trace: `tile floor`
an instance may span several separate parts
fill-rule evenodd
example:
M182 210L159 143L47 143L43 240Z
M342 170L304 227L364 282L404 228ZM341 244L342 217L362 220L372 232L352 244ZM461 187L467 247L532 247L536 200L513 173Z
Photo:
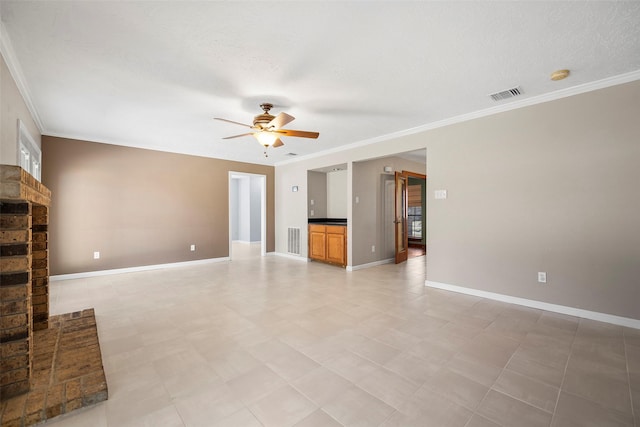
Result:
M200 426L215 427L408 426L467 427L514 426L640 426L640 331L424 287L425 258L415 258L402 265L386 265L353 272L319 263L306 263L275 256L254 258L256 248L235 247L233 261L206 265L55 282L51 284L52 315L94 307L109 389L109 400L88 409L47 422L46 426Z

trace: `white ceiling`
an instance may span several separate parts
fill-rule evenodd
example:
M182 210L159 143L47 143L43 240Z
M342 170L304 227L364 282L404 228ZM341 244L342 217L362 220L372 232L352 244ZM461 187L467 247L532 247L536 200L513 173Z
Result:
M215 1L1 1L4 46L15 58L14 70L18 69L44 134L272 165L292 158L286 154L307 155L495 107L488 94L520 85L525 95L499 103L509 103L640 70L640 1L594 2L443 2L353 1L349 2ZM249 124L264 100L276 104L272 114L285 111L297 118L287 128L321 132L318 140L283 138L286 146L273 150L267 159L253 137L222 141L222 137L242 133L246 128L212 120L215 116ZM571 68L571 76L562 82L551 82L548 75L558 68Z

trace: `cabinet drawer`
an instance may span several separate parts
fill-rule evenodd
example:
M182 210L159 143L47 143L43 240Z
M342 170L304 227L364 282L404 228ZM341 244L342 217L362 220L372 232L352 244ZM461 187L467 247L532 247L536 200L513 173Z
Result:
M326 233L335 234L346 234L346 226L326 226Z
M309 232L316 232L325 233L325 225L321 225L311 224L309 226Z

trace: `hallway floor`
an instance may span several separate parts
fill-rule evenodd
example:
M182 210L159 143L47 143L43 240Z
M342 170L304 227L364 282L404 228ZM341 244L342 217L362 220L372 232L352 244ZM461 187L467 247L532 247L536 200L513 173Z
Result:
M400 265L389 264L352 272L319 263L307 263L276 256L255 257L238 254L231 262L54 282L50 283L52 315L94 307L109 390L109 401L48 422L46 426L177 426L285 427L290 426L454 426L465 427L518 426L640 426L640 331L425 287L425 257L414 258Z
M411 245L408 249L408 258L413 258L423 256L426 254L426 250L424 246L420 247L411 247Z

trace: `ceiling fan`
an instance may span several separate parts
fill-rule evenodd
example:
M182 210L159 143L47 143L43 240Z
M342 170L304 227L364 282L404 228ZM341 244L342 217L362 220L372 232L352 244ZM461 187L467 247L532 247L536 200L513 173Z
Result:
M221 118L215 118L213 119L240 125L252 129L252 131L247 133L226 137L221 139L231 139L245 136L252 135L257 139L259 143L265 147L265 157L267 157L266 149L270 147L276 148L285 145L279 137L286 136L309 138L318 138L319 132L314 132L284 129L281 128L295 119L294 117L283 112L279 113L276 117L272 115L268 112L274 107L269 103L262 103L260 106L264 112L254 117L253 122L253 126Z

